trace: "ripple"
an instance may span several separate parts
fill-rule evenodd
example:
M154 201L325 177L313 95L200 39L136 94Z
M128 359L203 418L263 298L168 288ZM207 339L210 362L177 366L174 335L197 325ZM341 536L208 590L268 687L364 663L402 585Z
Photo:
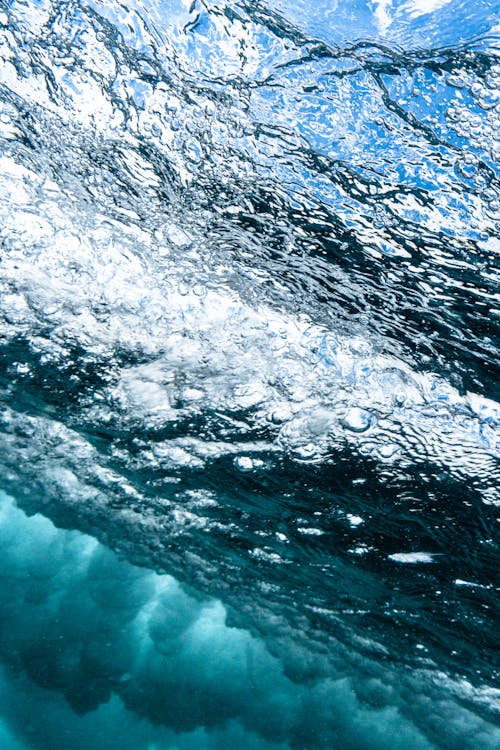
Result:
M91 3L65 4L46 0L35 5L12 2L0 17L0 336L0 475L23 509L91 534L136 564L174 574L184 583L220 599L275 652L296 650L292 673L323 675L355 674L364 648L384 655L387 664L417 666L425 652L428 671L492 687L496 636L492 582L497 571L499 486L498 310L498 65L492 39L478 36L491 28L491 3L374 3L372 8L348 5L192 3ZM446 744L434 713L422 722L428 742ZM387 692L375 679L361 700L382 703ZM472 690L466 693L471 712L492 710ZM479 744L455 727L452 742L471 750ZM106 585L93 581L95 598L106 601ZM367 670L381 667L375 656Z

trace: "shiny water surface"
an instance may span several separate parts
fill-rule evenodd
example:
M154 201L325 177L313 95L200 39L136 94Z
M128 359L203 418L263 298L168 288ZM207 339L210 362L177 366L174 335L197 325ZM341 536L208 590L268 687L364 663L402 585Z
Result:
M498 0L280 0L229 2L221 0L0 0L0 745L8 750L230 750L494 750L500 746L499 599L500 412L498 380L500 353L500 5Z

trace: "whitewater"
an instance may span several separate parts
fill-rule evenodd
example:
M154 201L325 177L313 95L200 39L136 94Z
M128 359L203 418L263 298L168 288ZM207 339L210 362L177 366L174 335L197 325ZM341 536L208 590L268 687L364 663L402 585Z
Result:
M500 746L498 633L500 462L499 344L500 118L500 5L493 0L452 0L273 2L21 0L0 5L0 742L7 750L47 749L212 750L237 747L259 750L495 750Z

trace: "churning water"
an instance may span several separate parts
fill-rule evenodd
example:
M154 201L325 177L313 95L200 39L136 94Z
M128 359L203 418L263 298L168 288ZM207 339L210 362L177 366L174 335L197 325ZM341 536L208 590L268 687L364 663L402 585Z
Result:
M403 750L494 750L500 747L498 645L499 370L500 94L500 8L498 0L125 0L0 0L0 487L0 745L7 750Z

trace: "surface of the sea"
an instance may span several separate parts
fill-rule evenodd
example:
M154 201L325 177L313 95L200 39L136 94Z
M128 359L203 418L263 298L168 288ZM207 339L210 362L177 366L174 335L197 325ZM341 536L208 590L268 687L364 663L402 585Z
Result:
M500 746L499 597L500 401L500 1L493 0L0 0L0 748L7 750L498 750Z

